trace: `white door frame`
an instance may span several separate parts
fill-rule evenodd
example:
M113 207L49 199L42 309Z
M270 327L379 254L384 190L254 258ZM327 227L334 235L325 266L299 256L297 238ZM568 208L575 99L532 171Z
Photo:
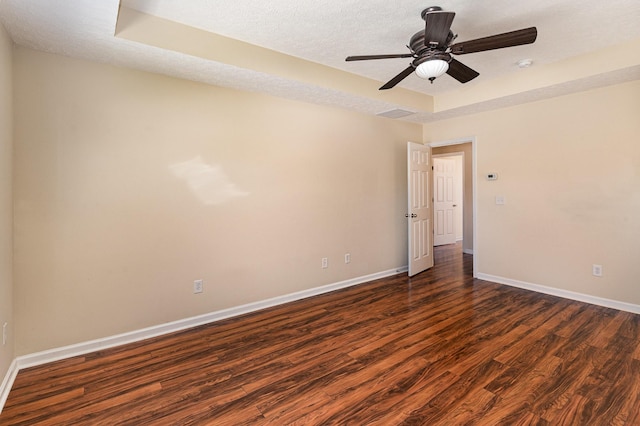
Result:
M426 144L433 148L438 147L471 143L472 153L472 194L473 206L472 211L473 221L472 219L473 227L473 278L477 277L478 271L478 262L480 255L478 248L478 241L477 237L478 233L477 208L478 208L477 197L477 142L475 136L456 139L430 142Z

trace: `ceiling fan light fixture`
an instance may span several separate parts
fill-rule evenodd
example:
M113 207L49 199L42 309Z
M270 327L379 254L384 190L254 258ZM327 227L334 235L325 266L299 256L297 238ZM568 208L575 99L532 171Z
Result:
M417 66L416 70L416 74L421 78L425 79L429 79L433 83L434 79L441 76L447 72L449 68L449 64L447 61L440 59L433 59L423 62Z

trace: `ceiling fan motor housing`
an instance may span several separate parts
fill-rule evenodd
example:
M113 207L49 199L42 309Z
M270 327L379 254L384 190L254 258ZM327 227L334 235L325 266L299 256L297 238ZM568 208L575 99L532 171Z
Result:
M421 12L421 15L422 19L426 21L426 16L428 13L440 11L444 10L441 7L437 6L432 6L425 9Z
M425 31L421 30L412 36L410 40L409 46L412 51L419 57L425 57L429 58L433 56L438 54L445 53L446 47L443 49L433 45L425 44ZM447 44L453 39L454 35L450 30L447 39Z

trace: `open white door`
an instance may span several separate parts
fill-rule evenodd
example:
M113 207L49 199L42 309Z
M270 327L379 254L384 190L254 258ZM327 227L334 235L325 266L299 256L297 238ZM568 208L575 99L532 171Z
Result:
M433 255L433 214L431 189L433 188L432 181L431 147L424 145L408 142L408 224L409 257L408 262L409 276L415 275L433 266L434 262Z
M456 229L455 224L457 207L455 199L456 177L456 164L454 158L433 158L434 172L433 176L434 182L434 246L436 246L456 243Z

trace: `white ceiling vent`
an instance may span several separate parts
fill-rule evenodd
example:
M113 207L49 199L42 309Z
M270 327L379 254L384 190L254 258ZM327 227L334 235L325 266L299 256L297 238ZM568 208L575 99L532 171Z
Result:
M395 109L376 114L378 116L395 119L404 117L415 114L415 112L399 109Z

